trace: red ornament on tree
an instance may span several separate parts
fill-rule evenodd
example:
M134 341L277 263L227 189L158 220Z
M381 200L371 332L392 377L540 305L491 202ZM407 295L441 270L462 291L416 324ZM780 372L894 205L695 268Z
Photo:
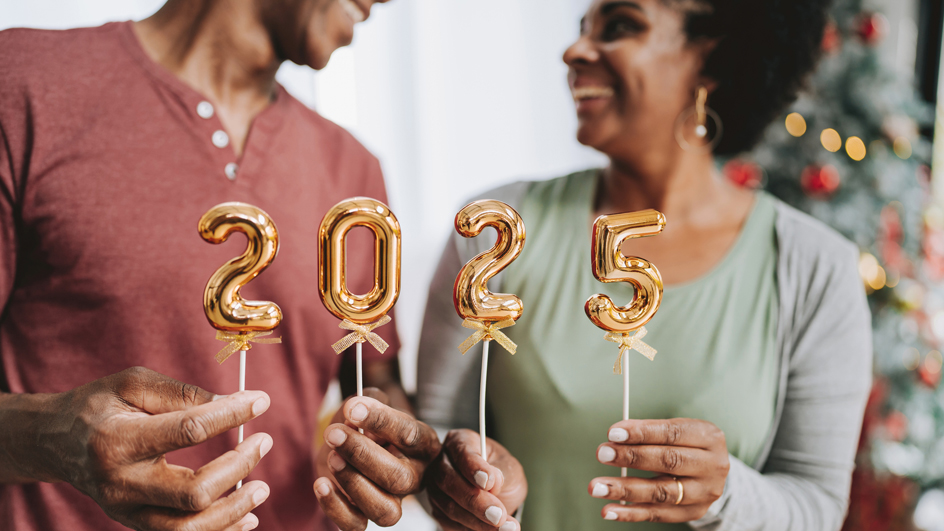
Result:
M841 48L842 40L841 34L837 25L833 20L829 20L825 28L821 44L821 48L825 54L834 54Z
M752 162L734 159L724 165L722 172L730 181L742 187L754 189L762 186L764 174L763 169L758 165Z
M862 41L866 44L872 46L876 45L887 35L888 29L888 21L881 13L865 12L859 16L856 32Z
M837 169L831 165L819 166L815 165L811 165L804 170L801 176L801 185L805 193L810 196L823 198L827 197L836 191L840 184L840 175Z
M934 370L927 367L925 363L922 363L917 372L919 380L931 389L936 389L941 379L941 370Z

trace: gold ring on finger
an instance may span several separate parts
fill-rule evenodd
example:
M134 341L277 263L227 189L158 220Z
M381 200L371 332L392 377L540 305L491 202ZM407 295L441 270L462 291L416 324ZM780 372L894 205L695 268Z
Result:
M676 477L673 478L676 483L678 487L678 495L677 499L674 503L674 505L678 505L682 502L684 495L684 490L682 482Z

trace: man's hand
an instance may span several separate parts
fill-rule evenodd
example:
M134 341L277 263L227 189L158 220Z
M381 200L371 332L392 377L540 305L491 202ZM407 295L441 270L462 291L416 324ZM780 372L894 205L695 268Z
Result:
M68 482L97 502L111 518L131 528L142 531L201 530L206 531L253 529L259 522L250 512L267 498L270 489L264 482L251 481L227 497L220 497L249 473L273 445L272 437L262 433L254 434L237 447L196 471L167 463L164 454L174 450L197 445L257 417L269 407L269 396L256 390L221 397L143 368L133 368L88 384L61 395L54 395L55 410L46 413L42 429L30 426L41 448L17 452L31 460L29 476L35 479ZM12 417L26 419L21 410Z
M527 481L521 464L501 445L491 439L487 439L487 460L480 455L480 435L470 430L451 430L443 444L443 452L427 471L425 483L433 509L433 515L445 531L520 531L520 526L516 519L510 516L520 507L527 495Z
M401 499L420 490L425 469L440 452L440 443L434 430L410 415L386 406L386 395L375 389L366 389L364 398L354 397L346 402L335 416L334 421L325 431L325 443L319 454L318 464L320 477L314 484L315 494L325 513L344 531L363 531L369 519L384 527L394 525L402 516ZM364 429L364 434L359 433L358 428Z

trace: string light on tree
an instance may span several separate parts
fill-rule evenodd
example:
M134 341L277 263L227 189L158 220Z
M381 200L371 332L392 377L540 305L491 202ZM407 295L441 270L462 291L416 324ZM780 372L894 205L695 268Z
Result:
M790 114L786 118L785 125L789 134L795 137L801 137L807 132L807 124L805 118L800 114L795 112Z
M842 140L840 134L834 129L828 128L823 130L820 137L821 143L826 150L834 153L842 149Z
M867 151L864 142L859 137L854 136L847 138L846 145L846 151L850 158L856 161L861 161L866 157Z
M904 160L908 159L912 156L913 152L910 140L905 137L899 137L894 140L893 146L893 150L898 157Z

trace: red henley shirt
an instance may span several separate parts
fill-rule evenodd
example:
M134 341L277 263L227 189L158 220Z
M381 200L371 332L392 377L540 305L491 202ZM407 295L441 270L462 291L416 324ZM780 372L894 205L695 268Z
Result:
M282 345L262 345L249 352L247 388L267 391L273 400L270 411L247 425L247 434L263 430L274 437L274 447L249 478L268 482L272 495L256 512L263 530L334 530L320 510L311 488L315 477L311 447L317 414L327 387L340 362L329 346L345 333L319 300L317 284L317 233L323 213L343 198L360 195L386 200L379 162L348 133L304 106L280 87L273 103L255 118L242 156L237 158L210 101L147 57L136 37L131 22L64 31L13 29L0 34L0 390L15 393L61 392L138 364L220 394L236 391L238 362L234 357L220 367L213 357L223 346L203 315L202 296L207 279L218 267L245 250L245 238L238 234L222 245L211 245L199 237L196 224L203 213L220 202L242 200L270 213L280 232L280 252L271 266L242 290L246 298L274 301L281 306L285 318L274 335L283 337ZM125 529L109 519L94 502L67 484L0 485L0 529L22 531L104 531ZM354 292L367 292L373 275L372 240L362 235L350 248L348 270ZM172 461L195 469L236 446L235 430L203 445L172 454ZM393 324L378 329L395 354L399 347ZM368 346L364 356L377 355Z

